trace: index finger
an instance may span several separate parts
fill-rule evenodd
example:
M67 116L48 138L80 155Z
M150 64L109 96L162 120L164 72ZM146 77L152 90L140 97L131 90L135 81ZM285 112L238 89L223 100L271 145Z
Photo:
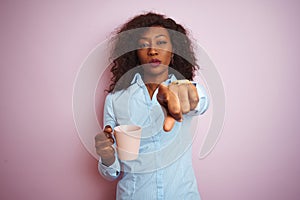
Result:
M175 120L180 121L182 121L182 115L179 100L175 94L166 86L162 84L161 84L158 91L157 98L158 102L162 105L166 112L163 128L166 132L169 132L173 127L175 123Z
M170 115L171 116L177 121L182 121L182 115L180 103L178 98L176 94L174 94L178 91L174 90L174 92L171 90L166 86L162 84L159 87L158 93L157 95L157 99L160 104L165 107L165 108Z
M182 121L182 114L180 101L178 97L178 86L175 90L171 91L172 87L169 91L169 98L167 104L168 113L177 121Z

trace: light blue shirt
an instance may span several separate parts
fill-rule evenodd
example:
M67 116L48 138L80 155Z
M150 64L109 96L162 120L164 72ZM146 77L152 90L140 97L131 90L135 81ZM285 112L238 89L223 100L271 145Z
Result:
M120 161L116 152L116 159L112 166L108 167L102 164L100 157L98 167L99 171L103 177L109 180L114 180L121 176L117 186L117 192L116 196L117 200L191 200L195 200L200 199L197 184L192 165L192 152L191 147L196 131L191 129L192 125L192 116L202 114L208 109L208 98L203 87L196 83L199 98L199 102L196 109L183 116L183 122L176 122L173 128L170 132L165 132L163 129L164 113L156 98L157 90L154 93L151 100L147 89L140 75L136 74L133 79L129 88L109 94L106 98L104 109L104 126L109 125L113 128L119 125L132 124L138 125L142 127L142 133L138 159L131 161ZM165 84L169 84L177 78L171 74Z

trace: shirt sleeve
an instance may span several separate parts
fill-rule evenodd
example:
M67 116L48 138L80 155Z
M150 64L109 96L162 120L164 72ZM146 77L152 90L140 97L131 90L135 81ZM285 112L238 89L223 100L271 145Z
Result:
M206 92L203 86L202 86L196 82L191 82L196 86L199 98L199 101L196 108L188 113L186 114L190 116L201 115L208 109L209 105L209 100Z
M113 94L109 93L106 98L104 106L103 121L103 123L104 127L108 125L111 126L112 130L116 125L116 121L114 113L112 97L112 95Z

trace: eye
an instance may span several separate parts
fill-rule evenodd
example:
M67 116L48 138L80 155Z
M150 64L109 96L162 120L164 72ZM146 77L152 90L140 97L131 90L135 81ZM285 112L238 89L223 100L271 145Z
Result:
M165 41L161 40L157 42L157 45L160 45L167 44L167 41Z
M147 43L141 43L137 46L139 46L139 48L148 48L149 46L149 44Z

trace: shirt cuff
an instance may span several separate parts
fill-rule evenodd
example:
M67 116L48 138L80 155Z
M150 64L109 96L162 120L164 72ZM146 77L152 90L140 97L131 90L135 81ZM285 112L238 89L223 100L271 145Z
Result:
M108 166L110 167L104 165L103 163L102 165L101 158L99 160L98 165L98 169L101 175L106 179L111 181L116 179L116 177L117 179L120 173L120 165L119 161L116 156L115 161L111 166Z

